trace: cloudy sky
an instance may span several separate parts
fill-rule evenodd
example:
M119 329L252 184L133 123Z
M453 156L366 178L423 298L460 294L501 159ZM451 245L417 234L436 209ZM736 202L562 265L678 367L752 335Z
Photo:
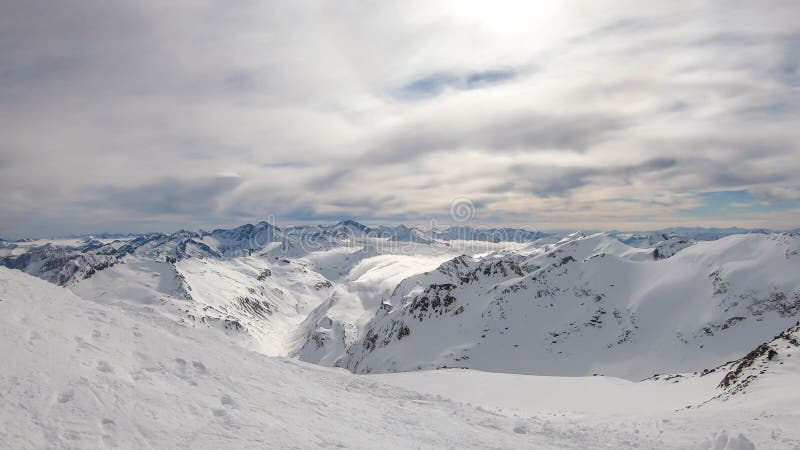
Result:
M367 223L426 223L433 218L446 223L451 202L464 197L476 205L475 222L541 228L644 229L675 225L799 227L800 223L800 7L799 1L517 1L282 1L0 0L0 236L11 237L106 231L127 232L234 225L273 217L280 224L355 218Z

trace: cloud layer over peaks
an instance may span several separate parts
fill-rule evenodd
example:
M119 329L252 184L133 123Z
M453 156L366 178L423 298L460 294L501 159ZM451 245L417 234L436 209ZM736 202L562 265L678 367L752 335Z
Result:
M367 222L418 222L447 217L451 201L465 197L478 206L475 221L543 228L641 229L675 225L797 227L800 222L800 56L800 4L795 1L733 1L644 3L633 1L480 2L476 1L338 2L182 1L162 2L67 0L52 3L6 0L0 20L0 237L106 231L145 231L238 224L273 216L280 222L312 222L354 217Z

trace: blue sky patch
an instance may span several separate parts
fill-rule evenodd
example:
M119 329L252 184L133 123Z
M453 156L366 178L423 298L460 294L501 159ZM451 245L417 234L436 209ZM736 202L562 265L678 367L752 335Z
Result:
M696 197L704 204L702 206L691 209L683 209L678 212L682 215L687 216L726 217L732 214L761 213L768 213L797 208L800 208L800 200L787 200L769 203L761 201L748 190L735 190L731 191L717 191L696 193Z
M489 70L491 71L472 72L461 75L457 75L450 73L436 73L414 80L407 84L401 87L397 93L399 97L412 99L434 97L439 95L448 89L461 90L468 90L486 87L508 81L516 77L516 72L509 70Z

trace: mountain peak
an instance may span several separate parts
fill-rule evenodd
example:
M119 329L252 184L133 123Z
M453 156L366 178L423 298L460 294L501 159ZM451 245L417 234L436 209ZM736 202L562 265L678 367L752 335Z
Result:
M354 228L365 232L369 230L369 227L354 220L350 219L346 219L339 222L332 227L335 228L339 228L343 227Z

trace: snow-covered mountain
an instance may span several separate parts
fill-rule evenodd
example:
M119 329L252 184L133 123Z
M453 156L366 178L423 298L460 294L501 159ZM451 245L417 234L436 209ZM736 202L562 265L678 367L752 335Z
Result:
M707 411L722 411L735 403L748 412L753 405L780 412L776 386L796 381L800 371L790 356L796 344L800 302L800 235L789 233L747 233L686 229L641 233L547 234L525 230L458 227L428 230L403 226L367 226L351 220L331 225L280 227L264 222L228 229L131 236L103 236L0 242L0 265L16 270L0 269L0 309L8 313L3 345L25 358L42 347L19 343L15 333L68 342L71 327L85 327L86 314L150 330L152 343L133 360L104 345L101 335L125 339L109 326L78 341L75 352L107 354L95 367L66 367L61 376L115 384L106 394L124 397L142 393L124 383L155 382L155 397L163 404L171 382L198 381L185 356L182 368L160 358L158 377L134 362L160 353L155 336L165 332L178 337L171 350L186 345L206 369L219 351L247 360L247 381L238 394L267 403L285 398L249 384L260 370L283 381L303 372L306 382L317 377L391 393L393 399L407 398L394 389L411 389L439 407L461 402L539 417L507 392L509 386L546 396L553 389L600 396L610 403L618 395L638 411L655 411L643 399L654 401L663 413L679 410L686 429L691 414L721 430L725 421L710 423ZM499 425L524 436L498 438L504 445L585 446L589 440L549 432L541 421L517 420ZM659 434L629 435L615 428L614 446L671 447L680 437L662 441ZM547 410L600 411L593 401L570 397L544 402ZM210 419L256 427L260 419L245 419L224 405L210 410ZM336 371L258 356L290 357L319 366L341 367L358 374L370 374L389 387ZM129 444L146 440L132 421L116 439ZM696 446L698 438L738 443L736 435L702 436L698 427L687 446ZM33 370L41 360L33 357L31 364L7 368L2 377L21 377L19 370ZM146 423L145 427L160 433L175 432L173 424ZM58 436L56 446L67 442L48 422L43 440ZM217 384L232 376L222 368L226 357L217 359ZM594 415L585 436L594 436L603 426ZM409 441L441 446L442 440L413 437ZM477 386L493 386L485 396L470 393ZM38 378L34 381L57 391L59 384ZM81 405L83 417L94 417L84 409L98 406L91 402ZM255 401L231 400L258 411ZM189 391L180 392L191 399L207 398ZM548 439L523 437L533 430ZM31 407L31 414L41 414L42 403ZM765 442L765 429L751 431ZM477 416L463 416L466 423L484 419ZM334 388L329 395L349 395ZM463 367L470 370L424 370ZM222 385L210 384L206 388L223 390ZM794 442L778 435L775 442ZM341 442L357 442L342 434ZM478 437L471 445L486 444Z
M6 448L141 447L197 448L327 447L331 445L354 448L462 447L473 448L586 448L600 444L612 448L792 448L800 444L797 422L798 390L786 387L797 384L800 360L791 356L798 336L796 327L722 369L699 374L667 375L637 383L608 377L545 377L453 370L364 377L284 358L272 358L243 349L234 336L213 333L166 317L154 305L118 304L102 298L84 299L66 289L14 270L0 268L0 350L5 358L0 370L3 406L0 410L0 442ZM729 388L740 380L749 380L746 389Z
M271 355L292 355L311 362L342 367L360 373L389 372L448 367L464 367L503 372L560 375L609 374L637 380L659 372L684 372L712 366L733 359L786 327L797 316L800 303L799 239L796 235L755 232L707 240L736 230L681 229L626 236L614 233L551 235L523 230L458 227L430 230L401 226L371 227L349 220L326 226L277 227L265 222L224 230L142 235L126 239L82 239L4 243L0 253L0 263L65 286L84 297L126 303L153 304L174 320L237 335L246 347Z
M340 364L354 371L364 373L401 371L447 367L463 367L502 372L559 375L607 374L641 380L655 372L679 372L696 370L726 362L795 322L800 311L800 237L785 235L737 235L697 244L667 259L653 260L652 251L632 248L605 234L566 237L557 244L509 254L494 254L479 258L460 256L443 264L433 271L410 277L399 284L386 303L367 324Z

